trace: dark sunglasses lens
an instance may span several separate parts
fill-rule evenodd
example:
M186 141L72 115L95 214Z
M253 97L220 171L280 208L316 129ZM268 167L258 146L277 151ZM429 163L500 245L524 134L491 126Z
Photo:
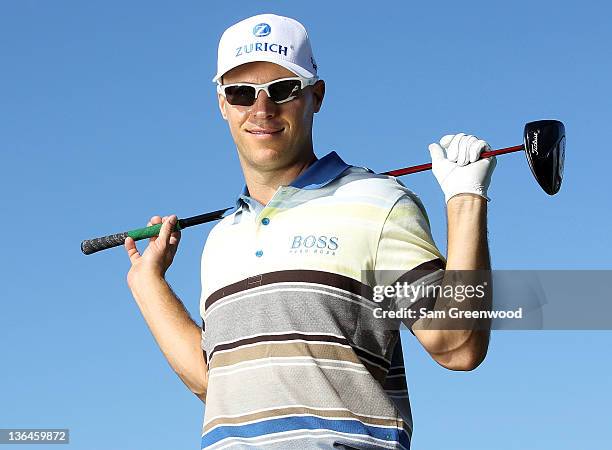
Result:
M252 105L255 100L255 88L248 86L230 86L225 88L225 96L227 100L231 105L248 106Z
M277 102L282 101L288 99L291 95L296 95L299 90L301 85L299 80L284 80L286 81L281 81L271 84L269 87L270 96L272 101Z

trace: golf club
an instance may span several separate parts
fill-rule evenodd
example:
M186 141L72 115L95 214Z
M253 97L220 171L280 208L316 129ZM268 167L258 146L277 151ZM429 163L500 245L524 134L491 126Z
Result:
M522 145L484 152L481 154L481 158L485 158L524 150L530 168L539 185L548 195L555 195L559 190L562 182L565 151L565 128L562 122L555 120L541 120L527 123L523 134L524 140ZM122 245L127 237L131 237L136 241L157 236L161 228L161 223L156 225L84 241L80 244L82 252L87 255L110 248ZM176 231L193 226L221 219L226 211L233 208L230 207L183 219L179 219L176 226ZM396 177L432 169L432 163L383 172L382 174Z

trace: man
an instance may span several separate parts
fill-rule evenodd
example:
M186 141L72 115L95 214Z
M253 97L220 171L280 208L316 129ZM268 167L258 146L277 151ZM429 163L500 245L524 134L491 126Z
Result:
M445 136L430 148L435 174L446 196L448 220L448 254L445 262L433 241L424 208L416 196L393 177L377 175L364 168L348 165L334 152L319 159L315 156L312 138L313 116L321 109L326 85L317 78L317 67L305 28L293 19L267 14L246 19L227 29L220 40L217 75L219 108L235 141L246 184L235 211L216 225L209 234L202 257L201 328L196 325L163 277L177 250L181 233L172 231L177 216L153 217L148 224L163 223L161 231L141 255L130 237L124 243L132 264L127 282L162 352L186 386L206 404L202 448L259 448L282 449L338 448L353 449L409 448L412 423L398 330L375 319L372 312L377 305L372 296L373 288L400 279L432 285L451 284L444 270L490 269L486 232L487 189L496 160L479 158L487 142L462 134ZM436 362L451 370L472 370L484 359L490 331L477 321L461 330L432 326L433 320L421 318L404 321ZM427 306L428 310L448 309L449 302L421 297L411 307Z

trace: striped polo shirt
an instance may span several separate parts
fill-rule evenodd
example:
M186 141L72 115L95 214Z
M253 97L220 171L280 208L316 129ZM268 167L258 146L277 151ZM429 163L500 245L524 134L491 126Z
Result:
M392 283L391 270L407 274L416 269L427 269L435 283L443 272L444 260L433 241L424 207L414 194L393 177L375 174L369 169L346 164L334 151L314 163L288 186L280 186L267 205L262 205L243 192L233 213L222 219L210 232L202 256L202 290L200 311L202 318L202 346L209 374L201 448L288 449L408 449L413 428L399 331L373 320L373 286Z

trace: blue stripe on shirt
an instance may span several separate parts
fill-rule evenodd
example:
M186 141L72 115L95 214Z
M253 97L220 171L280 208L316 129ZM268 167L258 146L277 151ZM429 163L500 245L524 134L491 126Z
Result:
M391 427L368 426L357 420L339 420L327 419L311 416L292 417L271 419L245 425L225 426L219 426L206 433L202 437L202 449L212 445L221 440L229 437L250 438L289 431L308 429L313 430L330 430L339 432L373 437L390 442L398 442L408 449L411 442L405 430Z

